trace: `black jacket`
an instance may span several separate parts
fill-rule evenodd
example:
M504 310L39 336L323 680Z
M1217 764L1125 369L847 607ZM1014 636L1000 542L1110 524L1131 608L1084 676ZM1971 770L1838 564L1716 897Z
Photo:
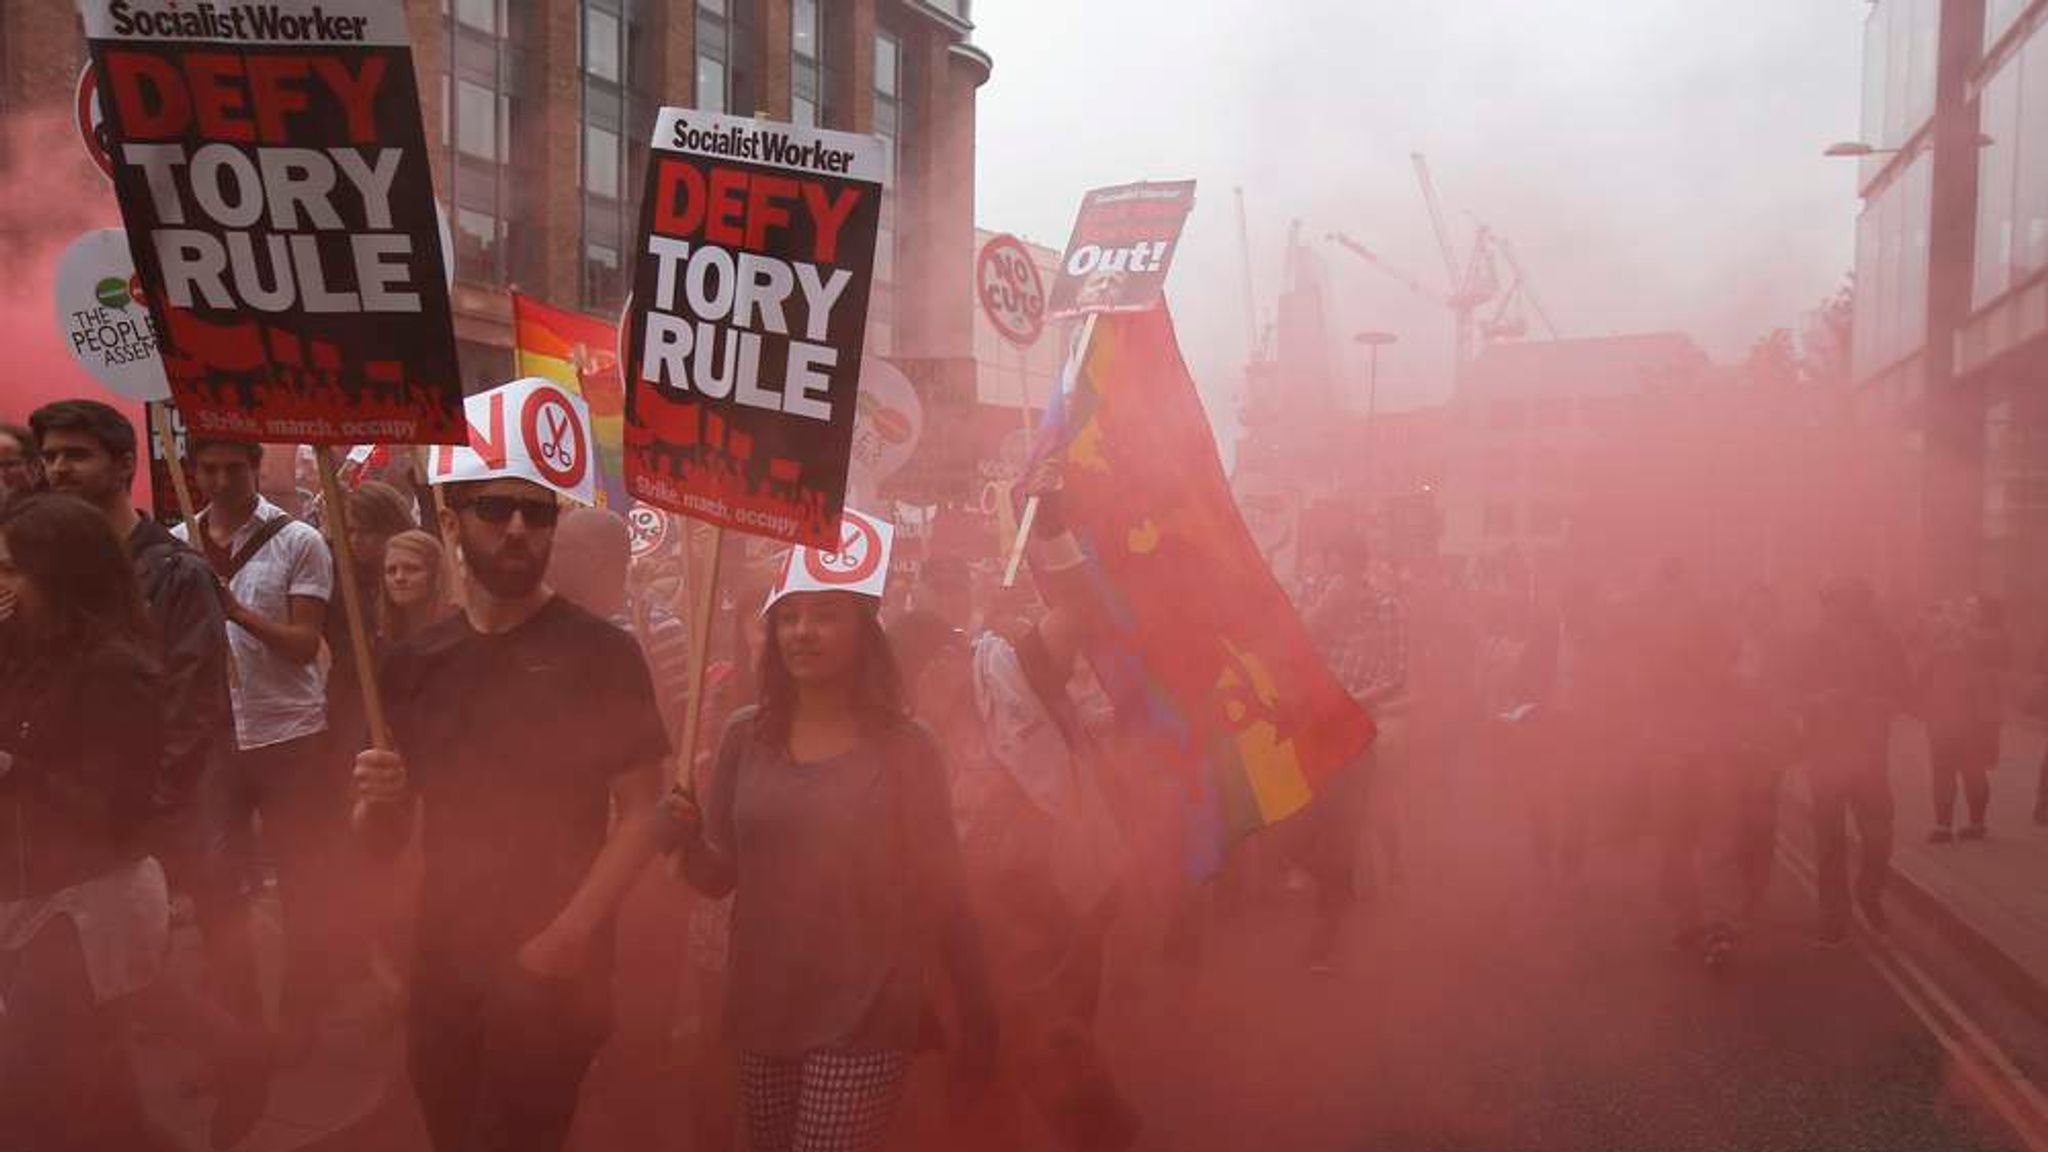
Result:
M207 561L153 520L144 518L128 539L128 549L138 574L141 590L161 642L163 709L163 749L154 802L159 810L174 810L188 802L214 749L232 747L233 721L229 691L226 623L217 581Z
M127 645L105 644L93 651L69 656L61 666L26 664L17 657L0 664L0 750L11 759L7 773L0 777L0 901L43 897L142 858L141 834L153 811L161 753L164 700L159 676L150 656Z

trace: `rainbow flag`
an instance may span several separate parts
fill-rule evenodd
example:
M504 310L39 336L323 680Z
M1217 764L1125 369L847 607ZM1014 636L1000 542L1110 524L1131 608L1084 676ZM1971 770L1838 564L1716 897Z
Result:
M1149 312L1099 316L1083 359L1071 368L1071 382L1048 412L1038 448L1064 458L1063 514L1089 558L1096 583L1110 609L1106 640L1090 659L1117 706L1120 722L1145 726L1139 743L1177 767L1190 808L1189 865L1200 875L1211 870L1228 843L1300 811L1324 784L1359 757L1375 736L1373 722L1329 671L1237 512L1202 406L1163 305Z
M623 448L624 393L617 351L617 325L582 314L550 307L514 291L512 295L516 368L519 377L539 376L581 396L590 407L599 474L598 497L600 506L609 506L623 513L633 503L625 488Z

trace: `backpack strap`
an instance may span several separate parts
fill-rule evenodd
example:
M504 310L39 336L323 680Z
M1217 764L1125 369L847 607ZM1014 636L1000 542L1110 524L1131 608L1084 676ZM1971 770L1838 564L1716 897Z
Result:
M209 537L205 537L203 522L199 526L205 545L204 554L210 565L223 582L231 582L262 548L296 520L284 513L260 525L252 536L231 557L213 546Z

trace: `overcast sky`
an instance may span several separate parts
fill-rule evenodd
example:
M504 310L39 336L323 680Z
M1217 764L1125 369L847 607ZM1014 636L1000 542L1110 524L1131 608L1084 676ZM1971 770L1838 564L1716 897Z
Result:
M1401 408L1437 399L1448 386L1449 322L1443 312L1321 241L1330 230L1345 230L1433 285L1446 279L1408 156L1427 152L1459 246L1469 245L1473 213L1511 238L1564 336L1666 330L1690 332L1716 359L1736 359L1767 329L1793 325L1837 285L1853 263L1854 163L1821 158L1826 144L1858 135L1862 0L1252 0L980 0L975 39L996 61L978 104L978 223L1061 247L1084 189L1139 179L1197 178L1199 201L1168 288L1186 350L1216 417L1232 410L1247 341L1233 187L1246 192L1258 308L1271 311L1289 219L1300 216L1334 282L1336 327L1393 329L1403 340L1382 362L1381 404Z

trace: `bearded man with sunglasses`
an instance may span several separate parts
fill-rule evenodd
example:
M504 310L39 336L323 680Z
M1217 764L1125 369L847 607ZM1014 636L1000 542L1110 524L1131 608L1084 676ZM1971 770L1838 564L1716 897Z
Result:
M382 684L396 749L363 751L356 759L354 827L374 849L403 844L418 813L425 863L408 1025L409 1075L437 1152L559 1149L570 1130L583 1077L609 1029L614 913L656 850L655 803L670 749L644 660L631 636L557 595L544 583L560 509L555 492L531 480L509 477L443 484L442 532L456 541L468 586L463 612L413 637L386 656Z

